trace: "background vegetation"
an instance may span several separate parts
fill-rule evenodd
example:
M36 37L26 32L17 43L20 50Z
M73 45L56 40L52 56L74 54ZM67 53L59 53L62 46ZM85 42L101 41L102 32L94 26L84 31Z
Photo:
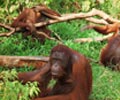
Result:
M96 32L92 30L87 30L83 32L80 32L80 28L85 25L87 24L87 22L83 20L74 20L76 21L65 22L52 25L49 26L50 29L61 37L64 44L77 51L94 60L93 62L91 62L93 74L93 88L92 93L90 97L90 100L120 100L120 73L118 72L111 71L110 69L106 68L99 64L94 62L94 61L99 61L100 50L103 48L106 43L106 41L102 42L97 42L85 43L79 44L81 43L75 43L72 41L76 38L87 37L93 37L102 36ZM8 24L10 24L14 17L18 15L20 5L27 7L31 7L32 6L40 3L44 3L48 5L51 8L57 11L62 14L67 13L87 12L93 8L96 8L104 11L114 17L119 18L120 16L120 1L118 0L35 0L37 1L31 0L0 0L0 22ZM39 43L37 40L33 42L30 36L27 39L23 38L21 34L20 33L16 33L16 34L9 37L9 38L5 37L1 37L0 40L0 55L32 55L36 56L40 55L44 56L48 56L51 49L51 48L57 44L55 41L47 40L46 41L44 45ZM0 74L0 100L28 100L30 94L30 96L32 96L36 95L39 91L37 87L37 83L29 83L23 86L22 84L15 80L18 71L28 71L34 69L31 67L27 68L27 67L19 69L13 68L15 69L11 71L1 66L0 69L1 73ZM0 28L0 33L5 32L6 32L6 30L2 28Z

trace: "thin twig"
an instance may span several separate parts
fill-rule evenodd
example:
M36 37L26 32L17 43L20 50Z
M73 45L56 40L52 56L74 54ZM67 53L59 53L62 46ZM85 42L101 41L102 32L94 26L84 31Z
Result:
M55 32L53 32L55 36L58 40L62 41L61 37Z
M43 32L36 31L38 32L35 32L39 35L43 35L44 36L48 39L56 41L59 43L63 43L61 41L49 36Z
M15 32L15 28L12 27L4 24L0 23L0 27L1 26L9 30L10 30L10 32L2 33L1 32L0 37L5 36L9 36Z

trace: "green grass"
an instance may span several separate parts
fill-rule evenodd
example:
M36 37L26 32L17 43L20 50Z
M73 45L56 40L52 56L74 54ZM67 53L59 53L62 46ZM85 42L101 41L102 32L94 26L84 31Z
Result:
M110 70L111 69L105 68L104 67L97 64L92 63L93 75L93 90L91 96L91 100L120 100L120 79L119 81L120 76L119 72L115 72Z
M94 62L91 62L93 75L93 86L92 93L90 97L91 100L120 100L120 74L119 72L111 71L111 70L100 65ZM46 41L44 45L40 44L36 39L36 41L32 41L32 40L29 36L28 39L24 39L19 33L8 38L2 37L4 38L0 38L0 39L2 42L0 44L0 55L38 55L36 56L42 55L44 56L49 55L51 48L57 44L55 41L47 40ZM63 43L64 44L75 50L76 50L80 53L84 54L85 56L90 58L94 60L95 61L99 61L99 57L101 48L107 43L105 42L100 42L82 43L83 44L78 43L74 43L73 40L76 38L84 37L84 33L86 38L86 34L88 34L88 37L93 37L96 33L97 32L91 31L90 33L90 30L85 32L81 33L79 31L79 28L75 28L78 30L76 30L77 32L68 32L67 34L67 30L66 25L69 23L59 23L62 25L57 24L57 25L50 26L51 30L53 27L53 31L55 29L56 33L58 30L58 34L62 37ZM22 69L21 71L27 71L30 69L24 68L26 69ZM58 28L64 28L65 25L65 28L63 32ZM74 27L74 25L71 25L70 29L71 31L71 27ZM70 35L70 39L65 37L69 37ZM69 31L69 27L68 26L68 31ZM99 34L95 35L97 36ZM4 70L4 69L5 68L1 69ZM81 34L82 36L79 35ZM65 31L65 35L64 33ZM79 33L77 33L78 31ZM74 31L74 28L73 29ZM76 37L73 37L74 36Z

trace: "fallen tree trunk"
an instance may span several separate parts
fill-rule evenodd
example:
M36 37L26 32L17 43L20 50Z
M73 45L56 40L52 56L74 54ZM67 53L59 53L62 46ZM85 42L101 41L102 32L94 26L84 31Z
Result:
M19 67L32 66L36 68L39 68L44 65L44 64L48 62L49 58L49 57L34 56L2 56L1 54L0 59L0 66L3 66L8 68Z

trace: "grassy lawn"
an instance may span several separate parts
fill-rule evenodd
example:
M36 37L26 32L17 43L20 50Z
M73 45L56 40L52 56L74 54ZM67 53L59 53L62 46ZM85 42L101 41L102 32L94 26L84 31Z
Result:
M95 61L99 61L100 50L103 48L106 43L106 41L102 42L80 43L75 43L72 41L76 38L85 37L89 37L102 36L92 30L87 30L83 32L80 32L79 29L80 28L79 25L71 22L72 23L62 23L54 25L51 25L50 28L59 35L62 39L64 44L75 50L76 50L80 53L84 54L87 57L93 59L93 60L91 63L93 75L93 88L92 93L90 97L90 100L120 100L120 74L119 72L111 71L110 69L106 68L101 65L97 63L95 63ZM0 55L36 55L36 56L40 55L44 56L48 56L51 49L51 48L57 44L55 41L47 40L46 41L44 45L39 43L36 39L36 41L32 41L31 37L29 37L26 39L24 39L20 33L17 33L8 38L4 37L0 38ZM22 70L32 70L26 68ZM1 71L5 69L3 68L1 68Z

